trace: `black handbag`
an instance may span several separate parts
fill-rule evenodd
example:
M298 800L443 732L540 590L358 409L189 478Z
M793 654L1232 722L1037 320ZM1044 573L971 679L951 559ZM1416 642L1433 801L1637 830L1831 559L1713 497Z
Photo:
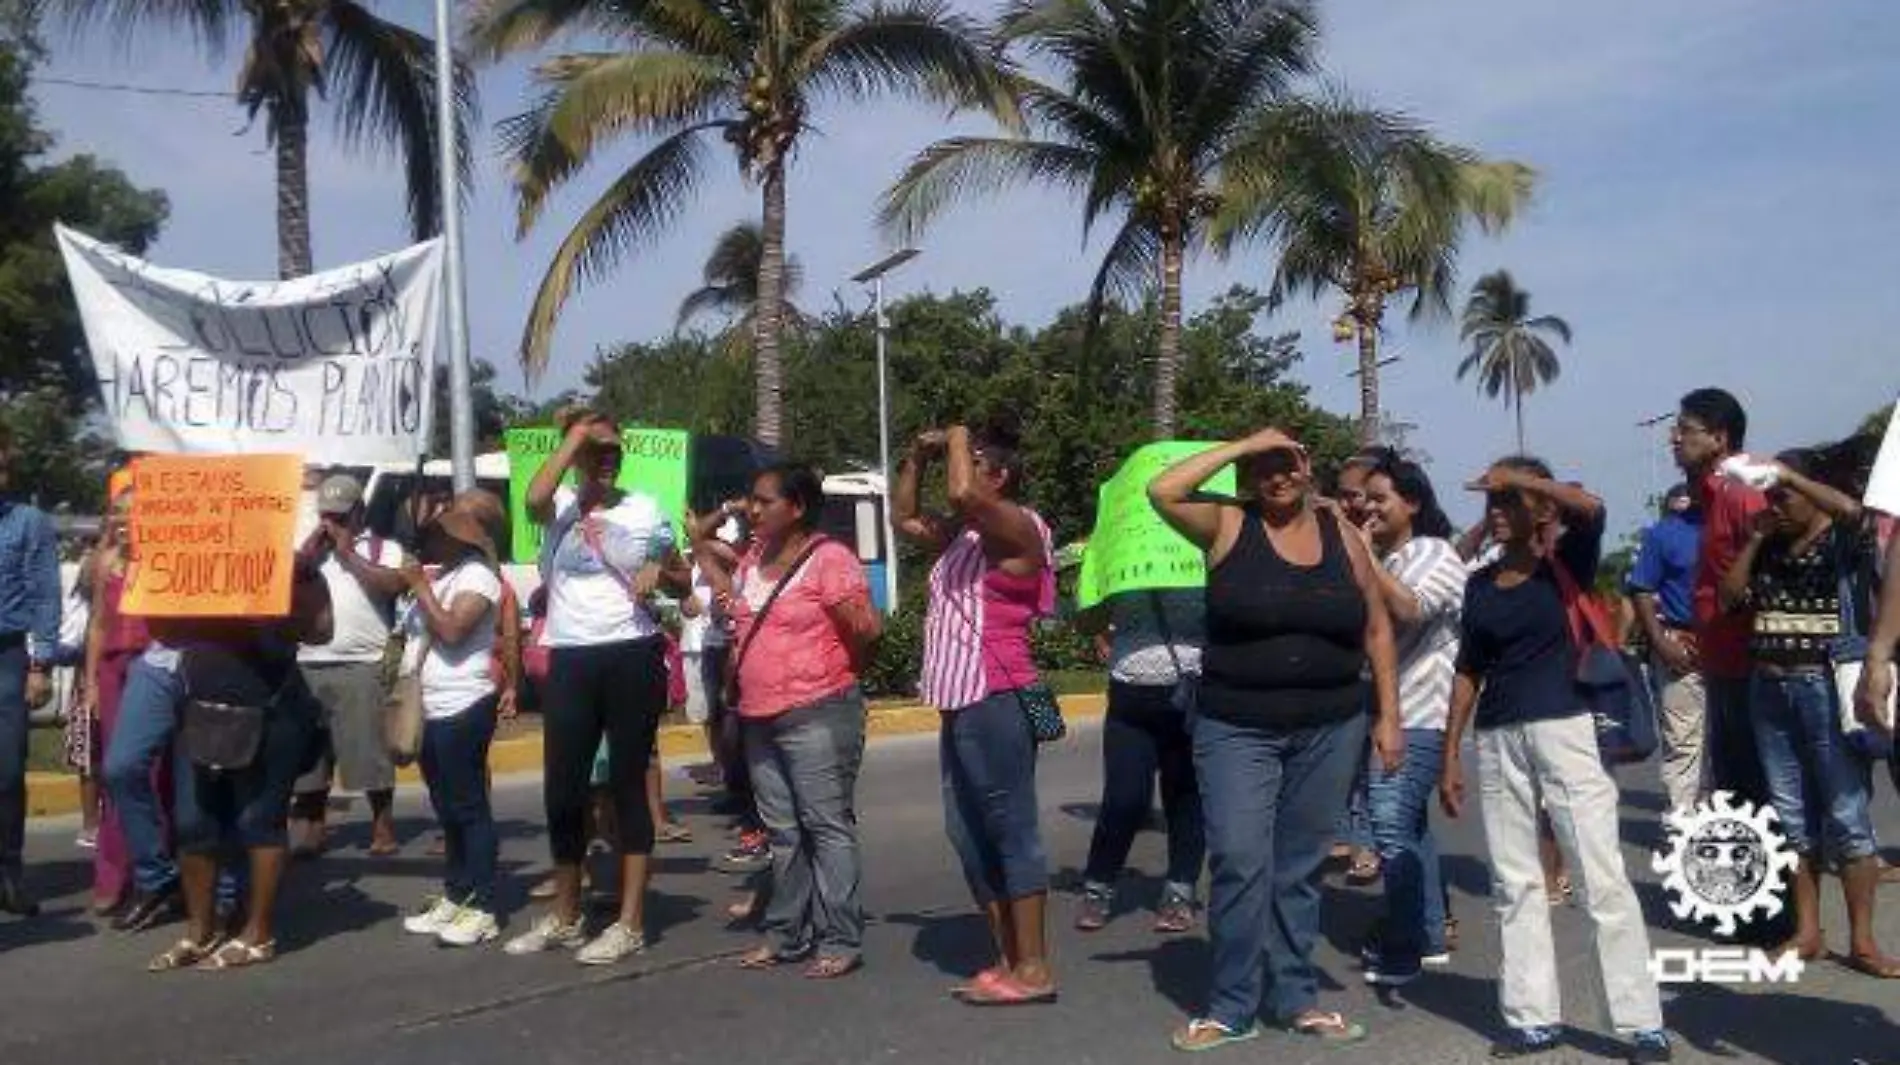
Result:
M1017 689L1017 696L1036 743L1048 743L1060 740L1068 733L1057 697L1047 685L1038 683L1024 688Z
M276 684L259 669L257 663L230 649L205 647L185 652L178 669L186 690L181 708L178 741L187 758L196 766L215 772L237 771L252 767L263 745L268 717L283 703L300 678L293 664Z
M262 745L267 707L254 705L237 705L188 697L183 707L180 737L184 752L194 765L216 772L245 769L251 765Z

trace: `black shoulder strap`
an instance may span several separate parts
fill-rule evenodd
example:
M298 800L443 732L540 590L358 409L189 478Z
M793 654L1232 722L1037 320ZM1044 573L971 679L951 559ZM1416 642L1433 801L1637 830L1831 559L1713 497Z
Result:
M742 643L735 657L733 671L736 676L771 608L783 591L792 583L793 579L818 549L829 542L829 538L821 536L815 538L794 560L769 594L765 602L754 616L746 638Z

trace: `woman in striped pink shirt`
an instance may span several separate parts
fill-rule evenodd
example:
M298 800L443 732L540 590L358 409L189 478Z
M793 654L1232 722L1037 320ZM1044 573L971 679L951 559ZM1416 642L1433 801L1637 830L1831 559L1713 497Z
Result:
M1025 700L1044 697L1030 651L1029 626L1054 608L1053 551L1048 527L1034 511L1021 504L1022 466L1016 440L1001 429L976 433L960 426L921 434L901 469L894 499L899 527L907 537L942 553L930 575L921 687L923 698L943 711L940 743L947 830L973 895L988 917L1002 960L952 993L970 1005L1017 1005L1053 1002L1057 992L1046 949L1047 861L1040 836L1035 781L1036 747ZM926 515L919 506L919 485L925 466L938 457L945 459L951 515Z

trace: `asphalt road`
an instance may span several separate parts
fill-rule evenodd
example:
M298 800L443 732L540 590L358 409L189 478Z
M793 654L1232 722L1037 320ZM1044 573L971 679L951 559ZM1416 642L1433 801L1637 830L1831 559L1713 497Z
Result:
M87 857L73 847L71 819L36 823L28 845L31 884L50 900L47 915L28 923L0 917L0 1064L89 1065L237 1062L366 1063L771 1062L775 1065L1147 1062L1172 1058L1165 1037L1204 990L1208 950L1199 936L1162 941L1149 932L1146 912L1123 912L1108 930L1086 938L1070 930L1077 869L1085 855L1099 778L1098 731L1085 726L1047 755L1042 775L1045 833L1065 891L1053 906L1062 1001L1051 1007L977 1012L950 1001L944 991L984 961L985 932L969 906L942 834L933 738L896 738L874 744L860 795L868 858L868 968L842 983L812 984L792 970L751 974L732 965L751 937L726 927L721 912L736 883L708 866L727 838L692 785L674 775L668 788L698 840L663 850L651 913L656 942L645 956L617 970L586 970L560 954L516 960L493 948L454 952L402 934L396 918L432 889L439 866L425 854L430 829L419 795L401 798L407 849L396 859L370 860L358 812L348 813L331 854L294 872L281 922L282 954L274 964L237 973L146 975L142 963L170 942L176 926L135 938L99 931L85 914ZM1426 1063L1479 1062L1495 1029L1495 939L1475 822L1447 830L1445 847L1466 942L1451 965L1382 1002L1364 988L1354 956L1375 911L1376 895L1329 879L1321 963L1332 987L1322 998L1369 1024L1371 1039L1347 1050L1277 1034L1215 1056L1228 1061ZM1900 1065L1900 983L1879 984L1823 961L1792 986L1697 986L1667 996L1680 1061ZM1573 1044L1546 1062L1621 1060L1595 1009L1583 913L1565 908L1555 918ZM1625 781L1625 844L1659 946L1698 944L1677 930L1647 859L1660 840L1654 774L1638 771ZM509 898L518 904L545 866L537 780L514 777L497 783ZM1900 952L1900 888L1885 889L1882 925L1889 950ZM1878 817L1886 838L1900 843L1900 806L1883 782ZM1158 881L1131 875L1123 906L1150 906ZM1147 833L1137 845L1136 868L1158 871L1161 838ZM1833 898L1828 925L1834 947L1844 947L1845 923Z

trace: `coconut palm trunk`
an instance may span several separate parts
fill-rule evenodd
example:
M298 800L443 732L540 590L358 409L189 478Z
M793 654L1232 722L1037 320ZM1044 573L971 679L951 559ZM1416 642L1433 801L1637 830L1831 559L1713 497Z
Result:
M1521 455L1527 453L1527 444L1525 426L1524 407L1525 393L1521 383L1513 385L1516 431L1517 453Z
M274 123L277 205L277 228L280 279L306 276L314 271L310 226L307 154L308 146L308 113L289 114L289 108L279 109Z
M1378 324L1360 321L1357 328L1359 355L1358 369L1360 400L1359 441L1362 446L1370 447L1378 444L1380 425L1380 400L1378 374Z
M1177 412L1177 385L1180 356L1184 244L1179 226L1164 225L1162 239L1161 270L1161 318L1155 376L1154 421L1155 439L1169 440L1175 433Z
M783 395L780 339L782 330L785 275L784 245L786 216L785 174L782 157L773 159L764 166L762 196L762 253L760 262L755 320L755 430L758 440L767 447L779 449L783 436Z

